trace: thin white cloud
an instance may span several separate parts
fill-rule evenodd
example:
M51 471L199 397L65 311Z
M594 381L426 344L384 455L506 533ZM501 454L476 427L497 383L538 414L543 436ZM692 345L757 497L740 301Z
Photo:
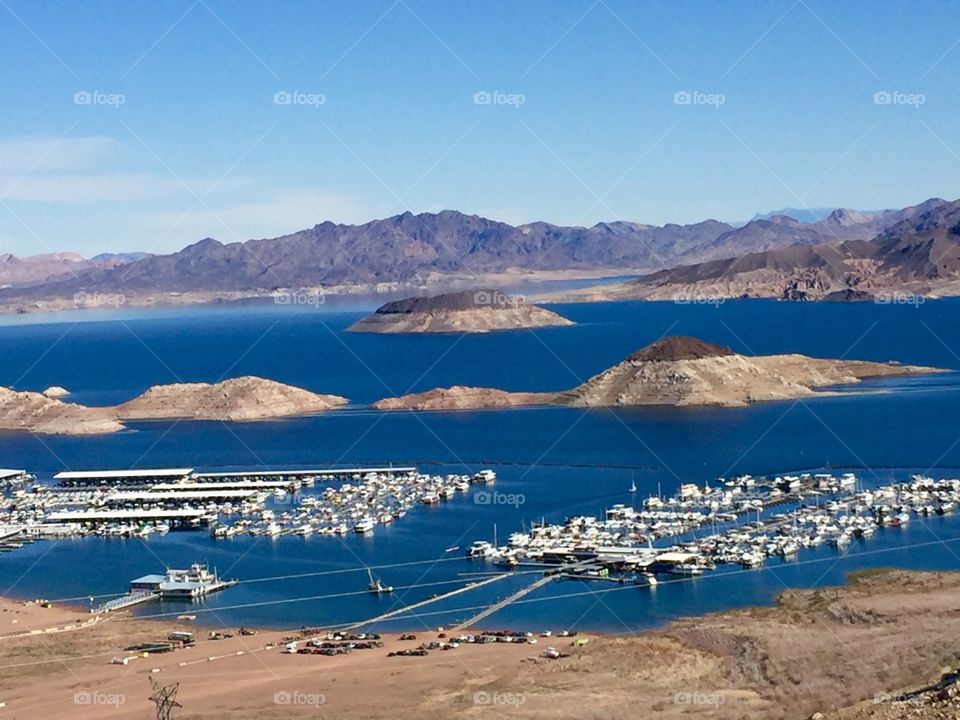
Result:
M129 201L188 193L179 181L148 174L118 173L114 174L93 174L0 176L0 198L7 200L52 203L78 203L108 201Z
M156 241L172 237L185 238L188 243L205 236L216 237L226 242L240 241L253 238L274 237L304 229L326 221L342 223L363 223L376 216L369 206L349 195L312 188L294 188L255 197L246 202L216 203L207 200L206 205L200 204L180 212L176 210L138 215L134 220L138 225L157 231Z
M116 155L117 143L113 138L99 136L79 137L30 136L0 140L0 170L6 175L18 176L25 173L42 173L57 171L88 169Z

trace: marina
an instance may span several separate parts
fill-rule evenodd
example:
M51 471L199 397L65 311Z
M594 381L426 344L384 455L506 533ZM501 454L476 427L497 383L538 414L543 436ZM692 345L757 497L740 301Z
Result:
M674 494L637 497L635 478L630 480L629 503L613 503L599 516L571 515L561 523L533 522L527 530L511 532L505 545L477 539L460 552L468 563L480 560L498 569L491 577L374 617L377 622L399 619L489 583L529 573L531 579L456 624L464 628L489 619L555 580L628 584L653 589L667 581L693 580L723 565L759 569L771 558L788 563L807 549L823 546L843 553L852 542L867 542L880 530L905 528L913 518L950 515L960 503L960 481L915 475L905 482L866 487L856 473L805 472L767 476L740 475L702 484L680 483ZM82 476L55 474L52 483L31 482L5 497L0 528L0 548L13 551L34 540L67 535L141 539L177 530L205 530L214 542L247 535L272 540L285 536L366 536L415 512L421 513L474 487L483 489L497 480L494 471L439 475L420 474L414 467L341 469L322 477L299 471L198 472L184 468L137 471L85 471ZM142 577L132 582L127 594L105 601L96 612L110 612L162 599L200 598L236 583L222 581L198 564L187 570ZM373 596L389 595L394 589L367 568L367 593ZM316 482L337 477L339 485Z
M481 540L473 542L466 551L467 558L482 560L504 568L565 564L559 574L569 579L614 581L652 587L658 584L657 575L676 579L695 578L722 565L738 565L748 569L761 567L768 558L793 561L803 550L825 545L843 553L852 542L870 540L880 528L905 528L912 519L953 514L960 501L960 480L913 475L909 481L861 489L856 474L804 473L763 478L744 475L702 486L682 483L677 494L666 498L654 495L643 500L639 509L619 503L606 510L604 517L570 515L563 524L535 523L528 532L513 532L504 546Z
M207 528L214 539L230 538L240 534L273 538L285 535L311 536L320 535L372 534L378 526L390 525L421 505L430 506L469 490L472 485L491 485L497 477L488 469L469 475L432 475L419 473L415 466L304 470L259 470L220 472L198 472L191 468L132 470L69 471L55 473L50 484L33 483L28 492L22 489L6 500L0 519L11 528L10 535L30 534L36 537L93 534L108 537L144 537L176 530ZM335 483L321 489L316 482Z

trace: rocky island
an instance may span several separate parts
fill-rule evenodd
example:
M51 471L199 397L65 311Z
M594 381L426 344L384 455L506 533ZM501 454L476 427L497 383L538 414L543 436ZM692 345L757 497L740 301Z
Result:
M24 430L39 434L74 435L85 435L115 432L124 429L109 408L89 407L64 401L36 392L22 392L0 387L0 430Z
M347 331L362 333L485 333L493 331L571 325L571 321L539 306L526 304L522 298L492 289L479 289L443 294L430 297L411 297L384 304L372 314L349 327Z
M687 337L668 337L635 352L616 365L594 376L579 386L559 393L519 393L487 388L453 388L386 399L374 404L377 409L465 409L542 404L590 407L654 405L694 406L707 405L734 407L755 402L804 398L824 393L820 388L856 383L865 378L940 372L932 368L864 361L819 359L796 354L749 356L735 353L728 348Z
M70 403L35 392L20 392L0 387L0 430L24 430L40 434L83 435L117 432L124 429L122 421L137 420L173 419L177 418L231 421L250 421L310 414L336 408L348 402L344 397L319 394L259 377L245 376L214 383L184 383L155 386L128 402L115 406L93 407Z
M214 383L183 383L154 386L139 396L114 408L118 418L138 420L182 418L233 421L248 421L308 414L332 409L347 403L345 398L333 395L324 395L258 377L245 376Z

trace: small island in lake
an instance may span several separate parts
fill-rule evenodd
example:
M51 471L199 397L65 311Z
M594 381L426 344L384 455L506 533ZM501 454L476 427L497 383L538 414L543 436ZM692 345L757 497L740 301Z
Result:
M450 293L429 297L412 297L386 303L370 315L349 327L347 331L361 333L485 333L494 331L572 325L572 321L542 307L526 304L522 298L493 289L479 289Z
M21 430L39 434L62 435L88 435L115 432L123 429L109 408L91 407L67 402L40 392L20 391L0 387L0 430Z
M183 383L153 386L139 396L114 408L119 419L137 420L182 418L233 421L248 421L302 415L333 409L347 403L346 398L333 395L324 395L274 381L252 376L246 376L225 380L214 384L200 383Z
M687 337L667 337L632 354L616 365L594 376L575 388L557 393L508 392L491 388L459 388L441 389L381 400L372 406L378 409L468 409L547 404L586 407L657 405L692 406L709 405L731 407L762 401L797 399L823 394L822 388L856 383L865 378L934 373L939 369L878 362L820 359L796 354L749 356L735 353L728 348Z
M132 400L116 406L93 407L67 402L35 392L20 392L0 387L0 430L23 430L39 434L84 435L116 432L124 429L122 422L127 420L190 419L233 421L252 421L311 414L336 408L348 402L344 397L320 394L259 377L245 376L214 383L183 383L154 386Z

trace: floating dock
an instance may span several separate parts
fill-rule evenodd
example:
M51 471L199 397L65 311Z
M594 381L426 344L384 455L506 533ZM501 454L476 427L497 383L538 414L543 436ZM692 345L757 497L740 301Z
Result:
M220 579L215 571L211 573L205 564L195 563L187 570L168 569L164 575L148 575L131 581L130 586L131 593L144 592L156 593L161 599L195 599L227 588L235 585L237 581Z
M154 600L168 600L197 599L237 584L237 580L221 580L215 571L211 573L204 563L195 563L187 570L169 569L163 574L151 574L130 581L130 589L128 593L104 603L90 612L98 614L113 612Z

